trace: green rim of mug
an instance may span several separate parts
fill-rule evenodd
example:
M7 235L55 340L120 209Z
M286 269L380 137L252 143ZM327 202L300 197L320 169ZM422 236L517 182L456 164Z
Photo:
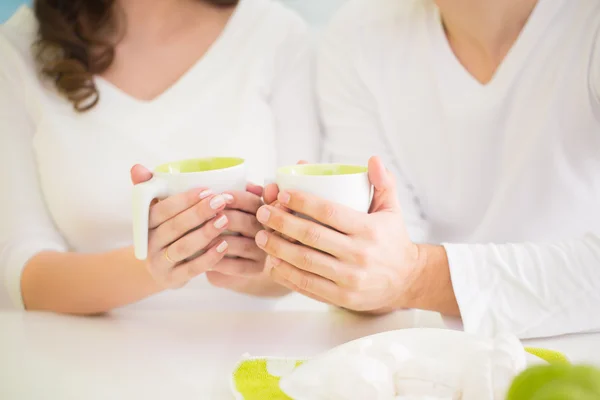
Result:
M278 174L291 175L314 176L331 176L350 175L363 174L368 172L368 168L364 166L337 164L305 164L301 165L297 165L278 168Z
M183 160L169 163L162 164L155 169L155 172L169 174L194 173L221 170L236 167L241 165L244 163L244 159L238 158L216 157L211 158L204 158Z

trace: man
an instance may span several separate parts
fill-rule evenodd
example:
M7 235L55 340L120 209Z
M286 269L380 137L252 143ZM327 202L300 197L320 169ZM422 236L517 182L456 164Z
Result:
M566 0L355 0L346 5L334 19L325 36L319 58L317 86L325 130L326 161L363 163L372 154L383 156L369 161L369 173L375 192L370 214L363 215L300 192L284 192L269 186L265 199L269 204L277 198L286 208L310 216L333 229L297 218L280 207L264 206L256 216L276 233L259 232L256 243L270 254L266 265L275 281L316 299L358 311L385 311L401 308L420 308L463 317L465 331L488 335L507 330L523 338L547 336L600 329L600 121L600 2L589 0L573 3ZM284 241L278 232L302 243Z

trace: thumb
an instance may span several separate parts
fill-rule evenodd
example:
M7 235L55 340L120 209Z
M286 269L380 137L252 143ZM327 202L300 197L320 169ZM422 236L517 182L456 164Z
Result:
M151 179L153 175L151 171L141 165L137 164L132 167L130 171L131 179L132 183L135 185L145 182Z
M274 203L277 199L277 198L279 191L277 184L273 183L272 183L265 186L263 197L265 204L270 204Z
M400 211L400 206L397 197L395 180L392 174L387 170L379 157L373 157L369 161L368 168L369 179L374 188L373 200L371 206L370 213L382 211Z
M259 197L262 197L263 195L264 189L262 186L254 184L249 182L246 186L246 191L255 195Z
M264 191L263 199L266 204L273 204L277 199L277 197L279 193L279 189L277 185L278 184L272 183L265 186ZM300 165L308 164L308 162L309 161L301 160L296 163Z

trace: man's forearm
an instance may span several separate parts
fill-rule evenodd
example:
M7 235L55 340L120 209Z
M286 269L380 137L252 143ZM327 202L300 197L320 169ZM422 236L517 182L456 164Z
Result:
M410 284L407 295L404 300L405 304L400 304L401 308L412 308L439 312L445 315L460 316L460 312L452 284L448 258L445 250L443 246L430 245L418 245L419 252L417 266L413 271Z

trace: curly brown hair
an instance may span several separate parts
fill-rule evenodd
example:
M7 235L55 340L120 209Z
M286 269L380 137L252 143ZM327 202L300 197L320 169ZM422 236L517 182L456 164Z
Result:
M123 32L123 22L116 11L116 0L36 0L34 4L35 14L39 24L38 39L36 46L36 58L43 75L51 79L60 93L66 96L76 111L83 112L92 108L99 102L99 94L93 79L94 75L103 73L112 64L115 54L115 46L118 42L120 33ZM220 7L236 6L239 0L201 0Z

